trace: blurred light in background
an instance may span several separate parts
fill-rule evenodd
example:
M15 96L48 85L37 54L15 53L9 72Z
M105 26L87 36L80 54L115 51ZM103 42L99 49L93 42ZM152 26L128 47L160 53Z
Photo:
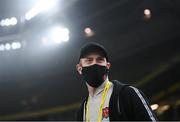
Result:
M53 8L56 4L58 0L39 0L36 5L25 14L25 18L26 20L30 20L31 19L37 15L42 12L47 11Z
M56 43L58 44L62 42L67 42L69 39L69 30L66 28L58 27L56 27L52 29L51 33L51 37L55 44Z
M43 37L42 39L42 43L45 45L47 45L49 42L47 37Z
M42 38L41 40L44 45L59 44L63 42L65 42L69 41L69 32L68 28L58 26L51 28L49 33L50 34L43 37Z
M90 37L94 35L94 33L91 28L88 27L84 29L85 35L88 37Z
M2 43L0 46L0 51L4 51L5 49L5 47Z
M5 49L8 50L12 49L11 48L11 45L8 43L5 44Z
M160 115L164 113L164 112L170 108L170 105L163 105L159 107L157 111L158 114Z
M150 15L151 13L149 9L145 9L144 12L145 15Z
M7 51L12 49L15 50L21 48L21 43L19 42L14 42L10 43L0 44L0 51L6 51L7 49Z
M19 42L13 42L11 45L12 49L17 49L21 48L21 43Z
M165 105L161 107L161 110L164 111L168 110L170 107L169 105Z
M1 27L2 26L5 26L16 25L18 21L17 20L15 17L11 17L11 18L2 19L0 22Z
M88 34L92 32L93 31L89 28L85 28L85 33Z
M153 104L152 106L151 104L151 109L154 110L158 109L159 105L157 104Z
M144 9L144 17L147 19L151 18L151 13L150 9Z

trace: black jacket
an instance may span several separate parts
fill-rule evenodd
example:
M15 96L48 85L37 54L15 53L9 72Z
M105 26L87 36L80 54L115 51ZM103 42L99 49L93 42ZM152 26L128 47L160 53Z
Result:
M123 84L118 81L110 81L114 84L113 89L113 91L110 99L109 106L109 115L110 121L115 121L119 120L128 121L132 121L130 120L136 121L140 120L147 121L156 121L157 119L155 115L151 109L148 102L145 99L143 93L138 90L134 87L130 86L126 84ZM88 97L86 97L77 113L77 120L79 121L83 121L83 119L84 103L86 106L87 98Z

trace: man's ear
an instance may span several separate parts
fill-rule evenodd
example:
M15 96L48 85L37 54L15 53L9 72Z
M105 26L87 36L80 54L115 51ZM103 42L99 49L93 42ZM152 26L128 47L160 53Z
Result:
M76 67L76 69L81 76L82 73L82 66L79 64L77 64Z
M108 69L110 69L111 65L110 62L107 62L106 67Z

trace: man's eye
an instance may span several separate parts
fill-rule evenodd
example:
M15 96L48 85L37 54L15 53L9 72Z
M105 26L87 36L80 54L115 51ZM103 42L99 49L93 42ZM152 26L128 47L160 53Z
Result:
M87 59L86 62L88 62L93 61L91 59Z
M97 59L100 61L104 61L104 58L99 58L101 59Z

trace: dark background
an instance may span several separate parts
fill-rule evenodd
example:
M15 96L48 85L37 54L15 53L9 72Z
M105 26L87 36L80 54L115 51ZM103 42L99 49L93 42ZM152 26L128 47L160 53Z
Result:
M78 58L80 47L85 43L93 41L104 45L108 52L112 66L110 70L110 79L116 79L123 82L131 84L137 87L145 93L151 104L158 104L159 108L155 110L160 120L179 120L180 114L180 53L180 0L60 0L57 4L53 12L42 13L33 18L29 21L23 21L22 17L36 2L36 0L0 0L0 20L8 17L15 16L20 20L17 25L9 27L0 27L0 43L9 42L17 38L23 43L22 49L0 52L0 120L74 120L74 115L80 103L87 94L85 83L81 81L74 67L78 62ZM48 47L42 46L40 40L43 35L47 33L49 27L60 24L63 24L70 30L70 38L68 42L59 44L52 47ZM86 37L84 31L85 27L90 27L94 31L94 35L90 37ZM151 15L149 18L144 15L144 9L151 9ZM161 111L160 107L169 106L167 110Z

